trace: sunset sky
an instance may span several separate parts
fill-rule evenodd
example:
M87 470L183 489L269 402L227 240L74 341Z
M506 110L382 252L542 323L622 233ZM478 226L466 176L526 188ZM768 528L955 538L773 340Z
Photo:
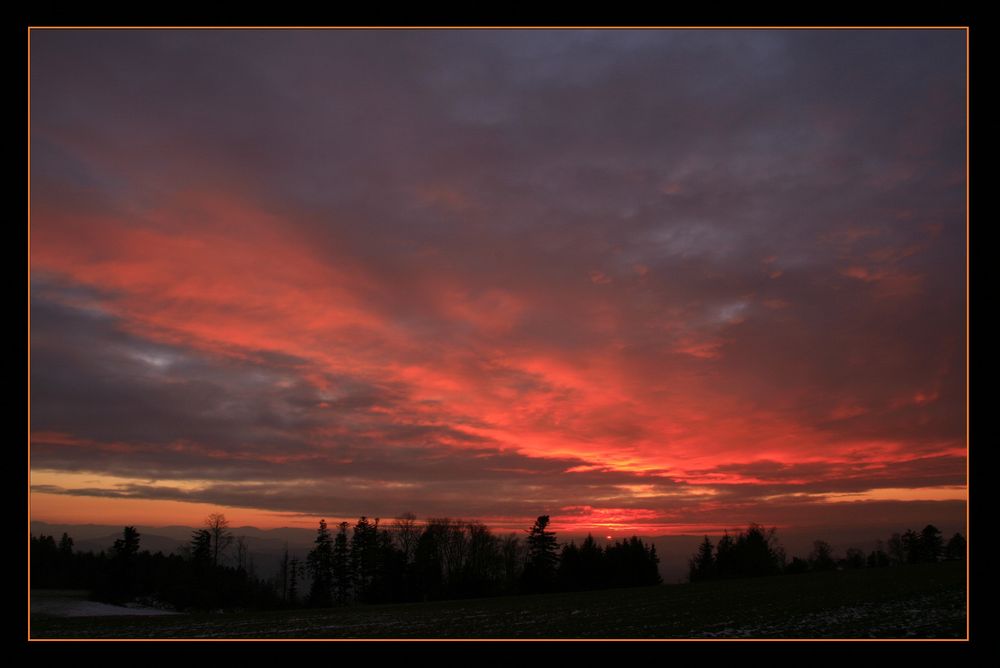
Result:
M545 512L558 530L633 531L646 535L715 532L754 521L786 528L885 524L919 528L931 520L952 531L964 527L966 500L966 32L962 30L837 31L513 30L116 31L35 29L30 33L30 323L31 517L50 522L197 524L210 512L225 512L234 525L314 526L316 521L401 514L478 518L496 527L524 527Z

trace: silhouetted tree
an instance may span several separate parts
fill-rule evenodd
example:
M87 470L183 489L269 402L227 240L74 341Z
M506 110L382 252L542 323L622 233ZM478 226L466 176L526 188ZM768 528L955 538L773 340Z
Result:
M908 529L902 536L903 549L906 556L906 563L920 563L923 559L923 553L921 541L921 536L914 531Z
M715 576L715 560L713 556L713 545L706 534L697 552L691 559L689 565L689 581L692 582L709 579Z
M659 584L658 561L654 546L647 547L638 537L633 536L628 540L616 542L605 550L606 568L606 575L603 585L613 587L627 587Z
M223 558L226 550L233 541L233 537L229 529L229 524L224 515L219 513L212 513L206 518L205 523L206 527L211 534L212 552L212 561L213 565L218 566L221 558Z
M966 552L966 539L959 533L955 533L948 543L945 550L945 558L949 560L961 560L965 558Z
M437 598L441 595L443 588L442 557L442 544L447 538L448 525L438 520L429 519L426 524L417 544L415 555L414 573L416 581L416 588L422 601Z
M736 574L742 577L751 577L778 574L784 566L784 553L777 544L775 528L769 530L757 524L752 523L745 532L740 532L736 539L734 548L736 563Z
M853 547L847 549L845 555L845 567L849 569L857 569L864 568L866 564L865 556L862 550Z
M369 601L375 588L378 553L378 517L372 523L363 515L354 526L351 541L351 566L354 578L354 590L359 600L364 601Z
M314 543L314 547L307 556L307 569L312 580L308 602L311 607L330 607L332 603L333 541L325 520L321 518Z
M941 532L934 526L929 524L921 532L919 541L921 556L921 561L931 563L939 561L944 551L944 545Z
M605 578L605 557L604 552L597 544L592 535L588 534L587 538L582 543L579 550L580 572L580 582L583 589L589 590L604 586Z
M887 543L887 549L890 565L899 565L907 563L907 559L906 548L904 544L902 536L898 533L893 533Z
M548 589L553 585L558 558L557 552L558 546L555 533L547 530L550 519L548 515L538 516L535 523L528 532L527 542L528 550L527 561L524 572L525 583L529 590L536 591L543 591Z
M123 530L123 537L115 540L111 552L111 569L109 581L109 589L105 592L104 597L113 602L123 602L131 599L136 594L136 566L140 542L140 533L132 526L126 526Z
M211 563L212 555L212 537L209 529L200 529L194 531L190 544L190 553L192 561L198 564L206 564Z
M388 530L378 528L376 518L376 548L375 575L373 584L372 599L376 602L399 600L406 589L405 579L407 566L403 552L396 548L392 533Z
M442 573L446 587L450 595L460 595L463 587L463 578L468 547L466 539L464 523L460 520L451 521L446 518L438 521L443 527L441 547L442 567Z
M735 541L726 531L716 546L715 569L717 576L721 578L735 577L737 574L737 564L735 546Z
M503 574L504 590L509 591L515 591L522 577L525 555L524 545L516 534L512 533L505 536L502 540L500 548L503 567Z
M662 584L662 578L659 572L659 566L660 560L658 556L655 544L651 543L646 552L646 557L643 565L642 580L640 584L645 585Z
M59 551L54 537L41 534L37 537L32 536L30 543L31 588L46 588L56 586L58 579L58 567Z
M474 596L485 596L495 592L500 585L502 569L502 556L500 552L500 543L485 524L477 521L470 521L464 529L467 543L465 563L463 573L463 595Z
M867 562L868 567L872 568L876 567L880 568L889 566L890 562L889 556L883 547L883 543L880 539L877 543L875 550L868 555Z
M419 541L420 530L416 523L416 517L413 513L407 512L401 515L393 522L392 526L396 540L402 552L407 563L412 562L418 539Z
M809 565L807 561L798 557L793 557L790 563L786 566L784 573L791 575L807 572L809 569Z
M582 567L580 551L572 540L569 544L564 544L561 552L559 558L556 581L559 589L567 591L574 591L582 588Z
M833 557L833 551L831 546L826 541L820 540L816 540L809 558L810 568L816 571L836 570L836 563Z
M349 525L345 520L338 525L338 532L334 540L333 553L333 582L335 602L342 605L349 601L352 583L350 547L347 532Z
M64 532L59 542L58 549L61 556L68 557L72 555L74 542L68 534Z
M126 526L123 531L123 538L115 540L112 549L113 554L117 557L131 558L138 554L140 542L140 533L132 526Z

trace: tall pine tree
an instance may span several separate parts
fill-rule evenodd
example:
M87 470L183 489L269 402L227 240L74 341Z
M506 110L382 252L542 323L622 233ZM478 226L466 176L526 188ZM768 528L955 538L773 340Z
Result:
M314 548L307 556L307 568L312 579L309 597L309 606L314 607L329 607L333 604L332 595L333 571L333 540L324 519L320 521Z
M351 557L347 531L349 525L346 521L339 524L339 529L334 541L333 554L333 579L334 599L337 604L345 604L349 601L352 583L351 570Z
M713 546L707 535L699 546L698 552L690 559L689 580L692 582L709 579L714 575L715 565L715 561L713 555Z
M546 591L552 587L555 577L558 560L556 533L546 530L550 520L548 515L538 517L534 525L528 532L527 542L528 550L527 562L525 566L524 576L526 587L531 591Z

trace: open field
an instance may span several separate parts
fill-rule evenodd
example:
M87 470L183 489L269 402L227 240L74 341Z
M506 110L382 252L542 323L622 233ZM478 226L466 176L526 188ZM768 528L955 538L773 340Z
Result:
M87 591L75 590L34 590L32 594L31 608L33 616L42 618L59 617L144 616L176 615L177 613L136 604L125 606L114 605L88 600Z
M31 632L32 638L638 638L964 638L966 634L965 563L945 563L878 569L807 574L743 580L573 593L425 603L351 607L342 609L178 615L71 618L32 613Z

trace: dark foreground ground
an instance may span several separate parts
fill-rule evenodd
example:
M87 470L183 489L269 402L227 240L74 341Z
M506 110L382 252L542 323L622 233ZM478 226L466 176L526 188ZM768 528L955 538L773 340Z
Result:
M925 565L603 591L397 605L357 606L342 609L157 616L56 617L35 613L31 620L31 638L600 638L966 638L966 582L963 562Z

